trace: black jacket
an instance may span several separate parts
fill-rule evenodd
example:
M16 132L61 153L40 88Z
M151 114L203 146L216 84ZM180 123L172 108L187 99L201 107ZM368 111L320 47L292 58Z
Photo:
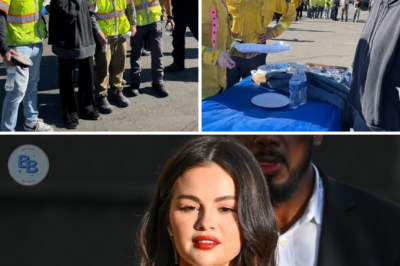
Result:
M354 62L353 79L348 100L349 104L349 117L353 120L354 130L364 131L373 130L400 131L400 121L399 94L396 87L400 87L400 25L399 21L400 13L400 0L376 0L362 32L360 38L356 51Z
M324 188L324 203L321 233L319 247L318 266L400 266L400 247L399 243L400 239L400 206L371 194L360 189L337 181L329 177L320 169L319 170Z
M50 6L49 37L49 44L52 44L52 50L54 54L63 58L70 59L70 58L77 59L87 58L94 55L96 46L93 35L92 23L86 0L52 0Z
M3 11L1 9L0 14L0 52L1 56L3 56L11 49L7 44L6 40L6 36L7 14Z

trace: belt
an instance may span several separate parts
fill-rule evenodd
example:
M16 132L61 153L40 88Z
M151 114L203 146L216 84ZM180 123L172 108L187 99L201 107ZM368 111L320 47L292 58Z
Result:
M113 39L116 39L122 36L123 35L112 35L114 36L109 36L105 39L111 39L109 40Z

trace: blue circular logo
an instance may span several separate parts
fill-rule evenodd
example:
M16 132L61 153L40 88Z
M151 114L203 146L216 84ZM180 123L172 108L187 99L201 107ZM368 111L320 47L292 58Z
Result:
M8 165L8 169L11 176L16 182L22 185L28 186L32 186L37 184L41 182L46 176L48 172L49 168L49 161L47 155L39 147L32 145L23 145L14 150L9 158Z

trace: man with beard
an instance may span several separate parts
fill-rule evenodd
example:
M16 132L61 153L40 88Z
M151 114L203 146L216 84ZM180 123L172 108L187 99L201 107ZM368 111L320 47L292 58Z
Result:
M311 163L312 148L320 145L322 141L322 136L311 136L307 135L299 136L279 136L260 135L256 136L237 136L253 153L259 162L268 184L280 234L278 245L279 257L278 255L279 266L347 266L360 265L367 266L386 265L400 265L400 248L396 245L400 236L400 232L396 229L400 223L400 206L377 197L362 190L340 182L327 176L322 170Z

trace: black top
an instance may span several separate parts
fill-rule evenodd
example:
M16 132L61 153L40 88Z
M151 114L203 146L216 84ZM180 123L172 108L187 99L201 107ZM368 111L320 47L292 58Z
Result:
M1 56L4 56L10 49L8 46L6 42L6 15L4 11L0 11L0 50Z
M337 181L329 177L320 169L319 170L324 189L324 200L322 224L319 247L318 266L353 266L357 265L368 266L400 266L400 245L398 245L400 237L400 206L392 202L385 200L360 189Z
M89 57L94 55L96 45L94 40L91 16L90 16L86 0L52 0L50 6L49 37L49 44L52 44L52 50L54 54L66 59L80 59Z
M184 6L189 7L194 6L198 6L198 0L171 0L172 6L176 7L177 6L179 7Z
M358 127L364 125L373 130L381 130L400 131L400 119L399 94L396 87L400 87L400 25L399 21L400 13L400 0L375 0L368 19L361 34L355 54L353 76L349 98L349 117L354 124Z

